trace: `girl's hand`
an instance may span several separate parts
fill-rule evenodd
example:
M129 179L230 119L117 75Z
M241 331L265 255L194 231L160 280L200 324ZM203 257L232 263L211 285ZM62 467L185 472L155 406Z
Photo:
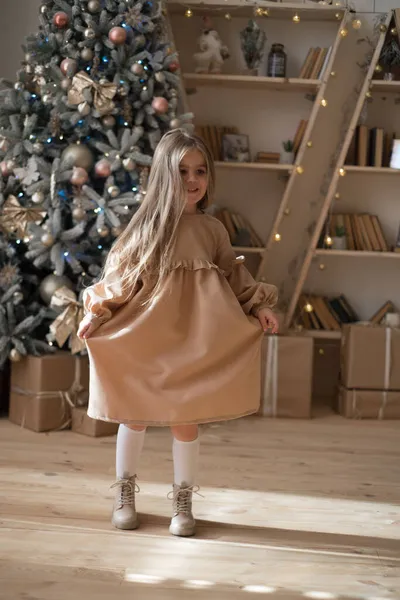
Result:
M87 314L80 323L77 334L80 339L86 339L90 337L99 326L100 324L98 319L93 319L93 315Z
M271 333L275 335L278 331L279 327L278 321L276 316L271 309L265 308L261 308L258 312L257 316L264 331L271 329Z

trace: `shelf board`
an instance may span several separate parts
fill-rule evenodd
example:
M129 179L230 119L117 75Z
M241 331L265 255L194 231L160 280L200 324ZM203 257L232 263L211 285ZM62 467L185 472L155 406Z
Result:
M236 252L248 253L253 254L262 254L265 250L265 248L261 247L249 247L233 246L233 250Z
M374 258L389 258L400 259L400 252L391 252L369 251L340 250L330 249L318 249L314 252L316 256L340 256L345 257Z
M311 4L307 5L296 3L279 3L266 1L262 3L262 8L268 9L269 13L269 19L277 19L288 20L288 24L292 25L292 21L293 15L297 13L302 21L333 21L338 23L337 12L343 14L345 11L344 7L316 5ZM213 18L219 16L224 17L225 13L229 10L232 17L241 17L252 18L254 15L254 4L243 5L242 0L229 0L225 3L220 0L213 0L199 3L199 0L187 0L184 5L173 0L167 0L167 9L170 14L177 14L183 16L186 8L192 8L195 16L212 14Z
M400 93L400 81L394 81L376 80L372 80L370 85L371 91L375 92L394 93Z
M290 334L298 336L310 337L318 339L341 339L342 335L341 331L321 330L310 330L304 329L300 331L294 330L290 330Z
M270 171L278 171L289 172L293 169L293 165L283 164L256 163L246 162L242 163L242 162L217 161L214 163L216 168L223 168L241 170L245 169L249 170Z
M375 167L365 166L365 167L349 165L344 165L343 167L347 173L353 173L376 174L400 174L400 169L396 169L387 167Z
M223 74L206 74L186 73L182 75L186 86L205 86L253 89L294 92L316 92L321 84L321 80L315 80L295 78L277 78L258 76Z

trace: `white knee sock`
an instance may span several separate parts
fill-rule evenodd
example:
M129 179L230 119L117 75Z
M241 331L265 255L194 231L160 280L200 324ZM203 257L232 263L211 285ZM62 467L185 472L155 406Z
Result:
M116 453L116 473L117 479L131 477L137 474L138 465L144 442L145 434L146 430L140 431L135 431L120 423L118 431Z
M196 481L199 451L199 437L193 441L187 442L179 441L174 438L173 445L174 480L175 485L181 485L184 483L190 486L194 485Z

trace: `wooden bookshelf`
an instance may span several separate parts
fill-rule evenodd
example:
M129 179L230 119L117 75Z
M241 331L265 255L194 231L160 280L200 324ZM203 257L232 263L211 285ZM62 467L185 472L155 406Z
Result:
M315 80L295 78L271 78L271 77L222 74L215 75L211 74L206 74L184 73L183 80L186 87L216 87L257 90L263 90L309 93L316 93L321 84L321 80Z
M360 166L345 165L343 167L347 173L352 174L358 174L356 173L363 174L371 175L384 174L388 174L393 175L400 174L400 169L396 169L387 167Z
M353 257L362 258L389 258L400 259L400 253L396 252L365 251L359 250L347 250L325 249L318 249L314 252L316 256L339 256L345 258Z
M265 250L265 248L261 247L247 247L233 246L234 251L237 252L247 253L258 254L262 254Z
M294 167L294 165L290 165L277 163L263 163L239 162L219 161L214 162L216 168L221 168L237 170L247 170L270 171L287 172L291 171Z
M395 93L400 93L400 81L394 81L376 80L372 80L370 86L372 92Z

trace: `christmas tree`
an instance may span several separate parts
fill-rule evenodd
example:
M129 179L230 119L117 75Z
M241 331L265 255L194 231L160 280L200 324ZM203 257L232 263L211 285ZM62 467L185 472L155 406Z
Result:
M61 347L67 344L74 354L85 349L75 333L82 314L80 293L99 276L107 252L143 199L153 153L163 133L171 128L190 126L191 114L179 116L179 66L177 56L167 38L167 25L162 4L149 0L44 0L40 8L38 33L27 38L24 48L25 60L14 84L1 81L0 101L0 366L8 357L17 361L21 355L49 350L54 341Z

